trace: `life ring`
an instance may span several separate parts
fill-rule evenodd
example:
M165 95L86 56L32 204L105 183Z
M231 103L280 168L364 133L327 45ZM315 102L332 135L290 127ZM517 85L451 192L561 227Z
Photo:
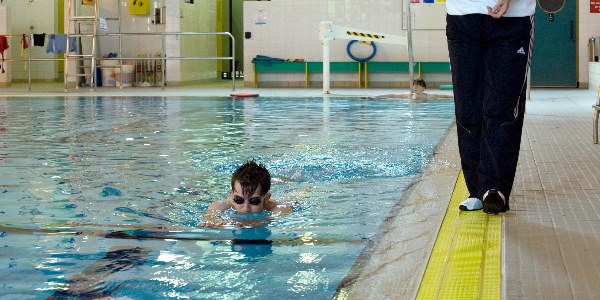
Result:
M359 41L357 40L351 40L347 45L347 53L349 57L358 62L366 62L370 60L375 56L377 52L377 48L374 42L371 42L370 44L372 48L373 51L372 51L371 55L368 56L364 58L359 58L355 56L351 53L351 45Z

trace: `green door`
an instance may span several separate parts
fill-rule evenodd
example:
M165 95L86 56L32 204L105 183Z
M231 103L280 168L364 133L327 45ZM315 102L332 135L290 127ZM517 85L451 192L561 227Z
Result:
M533 48L533 55L531 69L531 85L537 87L577 87L578 84L577 79L576 40L577 37L576 0L566 0L566 2L560 11L554 14L552 20L549 14L541 9L539 4L537 7L534 21L535 33Z

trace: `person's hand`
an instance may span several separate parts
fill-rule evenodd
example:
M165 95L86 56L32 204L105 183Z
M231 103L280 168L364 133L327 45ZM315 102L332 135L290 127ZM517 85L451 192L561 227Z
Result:
M487 7L488 13L491 16L496 19L498 19L502 17L508 10L510 2L510 0L498 0L497 4L493 7Z
M216 222L207 221L203 221L199 223L198 224L199 227L214 228L220 227L223 224L214 223Z
M212 228L226 227L229 223L226 221L222 219L218 218L210 218L207 220L205 220L197 224L201 227Z

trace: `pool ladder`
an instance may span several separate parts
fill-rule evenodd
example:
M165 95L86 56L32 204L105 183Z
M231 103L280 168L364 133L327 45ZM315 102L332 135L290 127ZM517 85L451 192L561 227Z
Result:
M94 72L96 69L96 57L98 6L98 0L85 1L75 0L68 0L68 5L67 40L65 55L64 70L64 90L68 91L69 78L75 78L76 88L85 82L85 78L89 78L89 85L93 91L96 86ZM91 46L89 52L83 53L81 38L89 38L91 41ZM74 41L78 41L77 53L69 52L71 40L71 37L75 37ZM89 11L89 9L84 9L84 6L93 6L93 15L81 15L81 11ZM84 31L90 31L91 25L91 32L82 33L83 25L88 29ZM74 67L75 71L73 74L70 70ZM79 6L77 2L82 2ZM70 28L72 24L75 28Z

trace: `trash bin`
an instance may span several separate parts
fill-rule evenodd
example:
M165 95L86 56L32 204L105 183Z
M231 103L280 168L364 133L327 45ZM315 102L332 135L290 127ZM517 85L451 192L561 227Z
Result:
M100 67L96 67L96 85L97 87L101 87L102 85L102 74L101 69Z
M134 75L134 65L122 65L123 76L117 78L117 86L131 87L133 83ZM119 69L119 75L120 73L121 69L120 71Z
M101 78L102 86L112 87L116 86L120 73L120 71L118 67L101 67Z

